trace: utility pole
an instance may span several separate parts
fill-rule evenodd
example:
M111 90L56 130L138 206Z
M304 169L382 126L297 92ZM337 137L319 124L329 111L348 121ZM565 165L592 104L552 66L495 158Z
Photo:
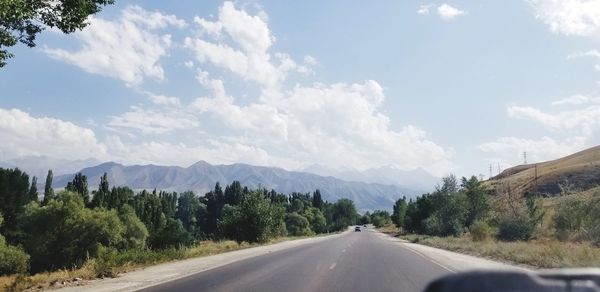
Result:
M502 173L501 172L499 161L497 165L498 174Z
M489 174L490 179L491 179L493 175L492 170L492 164L490 164L489 170L490 176Z
M537 162L534 166L534 194L538 195L537 194L538 190L537 177L538 179L538 173Z
M524 164L527 164L527 152L523 152Z

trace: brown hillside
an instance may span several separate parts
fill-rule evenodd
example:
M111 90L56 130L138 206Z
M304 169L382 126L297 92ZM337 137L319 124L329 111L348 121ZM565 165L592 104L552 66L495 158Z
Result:
M534 164L520 165L507 169L487 182L492 188L496 188L502 184L509 184L511 189L521 194L530 191L535 191L536 187L535 175L537 166L537 191L547 196L553 196L561 193L561 187L571 190L585 190L600 185L600 146L596 146L559 159Z

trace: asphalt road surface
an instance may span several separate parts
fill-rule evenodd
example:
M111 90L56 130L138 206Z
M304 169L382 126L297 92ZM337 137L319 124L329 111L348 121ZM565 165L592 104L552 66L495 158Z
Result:
M447 269L394 242L383 239L373 231L363 228L363 232L352 232L331 239L292 248L240 261L173 281L147 288L141 291L400 291L405 292L422 291L430 281L440 276L450 273Z

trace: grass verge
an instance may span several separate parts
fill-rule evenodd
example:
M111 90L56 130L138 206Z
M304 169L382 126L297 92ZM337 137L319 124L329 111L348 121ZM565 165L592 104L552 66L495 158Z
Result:
M600 267L600 248L597 248L588 243L578 243L562 242L555 240L536 240L525 242L505 242L492 240L477 242L473 241L470 237L440 237L421 235L400 235L396 237L412 242L443 249L501 261L541 268L591 267Z
M124 272L171 261L206 256L258 246L271 244L305 237L280 237L264 243L238 243L234 241L202 241L193 246L176 249L154 250L133 250L117 252L109 250L101 253L98 258L87 261L82 267L66 270L60 270L52 272L40 273L33 275L13 275L0 277L0 291L35 291L52 288L84 285L87 281L99 278L112 277Z

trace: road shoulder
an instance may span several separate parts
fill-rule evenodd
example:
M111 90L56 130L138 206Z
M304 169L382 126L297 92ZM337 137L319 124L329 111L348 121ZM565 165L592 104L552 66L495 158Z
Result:
M239 261L307 244L314 243L335 238L342 235L343 233L328 235L287 241L274 244L250 248L214 255L160 264L131 272L125 273L116 278L94 280L87 282L85 286L68 287L56 290L65 292L76 291L104 292L112 291L133 291L154 286L160 284L182 278Z
M450 251L419 244L410 242L390 236L374 229L370 229L374 232L383 240L389 241L399 245L400 248L405 248L416 254L449 271L454 273L478 269L509 270L530 271L530 269L501 262L473 256Z

